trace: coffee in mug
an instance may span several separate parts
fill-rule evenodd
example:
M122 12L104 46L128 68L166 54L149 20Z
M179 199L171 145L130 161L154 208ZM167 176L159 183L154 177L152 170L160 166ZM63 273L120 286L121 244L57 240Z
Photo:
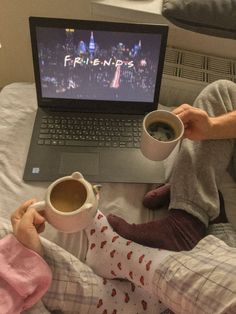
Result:
M176 135L174 128L169 124L166 122L161 121L157 121L152 123L147 127L147 129L148 133L154 138L157 140L167 142L169 141L173 141L175 139Z
M76 180L67 180L59 183L55 186L53 188L50 195L50 201L53 207L59 211L66 212L72 212L79 208L85 203L87 196L87 192L83 184L80 182Z
M144 118L142 128L140 148L144 156L151 160L156 161L160 161L166 159L171 153L175 147L182 137L184 132L184 127L183 123L178 116L173 113L169 111L163 110L156 110L147 114Z

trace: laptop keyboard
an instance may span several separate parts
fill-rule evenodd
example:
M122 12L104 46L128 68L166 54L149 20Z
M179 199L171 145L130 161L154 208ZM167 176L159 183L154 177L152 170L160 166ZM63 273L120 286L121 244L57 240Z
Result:
M63 116L57 115L55 116L45 116L42 118L38 140L38 145L71 146L100 147L122 148L140 148L140 142L142 119L131 119L113 118L95 117L91 116L87 117L75 116Z

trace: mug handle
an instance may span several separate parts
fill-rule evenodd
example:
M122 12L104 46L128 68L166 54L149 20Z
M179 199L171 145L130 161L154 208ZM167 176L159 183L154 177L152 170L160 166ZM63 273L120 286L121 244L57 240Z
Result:
M98 184L97 185L93 185L92 187L95 194L96 195L98 195L100 190L101 190L102 186L103 185Z
M46 209L46 202L44 201L39 201L41 202L37 202L32 204L27 208L30 209L28 208L33 208L37 210L38 211L42 211Z

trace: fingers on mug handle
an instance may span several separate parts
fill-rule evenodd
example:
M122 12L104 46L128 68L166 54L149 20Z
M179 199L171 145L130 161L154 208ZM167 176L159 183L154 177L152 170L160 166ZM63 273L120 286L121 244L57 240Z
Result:
M22 222L26 225L34 225L38 233L42 232L44 230L45 226L45 218L40 214L32 207L28 209L25 214L22 218Z
M41 202L37 202L32 204L27 208L31 209L29 208L34 208L36 211L41 212L39 211L44 211L46 206L45 201L39 201Z
M26 216L31 219L34 224L40 224L44 222L45 220L44 216L43 216L41 211L39 212L32 206L33 207L28 207L28 209L25 214L23 218Z
M13 212L11 216L11 220L12 224L16 221L22 218L25 213L30 205L34 203L37 200L33 199L29 199L31 200L28 200L22 204Z

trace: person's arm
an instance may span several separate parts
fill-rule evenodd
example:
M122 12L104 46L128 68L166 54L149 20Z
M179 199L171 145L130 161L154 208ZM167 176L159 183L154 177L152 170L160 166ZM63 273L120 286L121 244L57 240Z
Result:
M12 313L10 314L20 313L24 310L30 307L37 303L47 290L51 282L51 270L41 256L29 249L19 242L13 234L10 234L0 240L0 293L0 313Z
M38 233L44 228L44 218L37 213L34 209L27 210L29 205L33 204L33 200L25 203L18 208L13 214L11 218L14 234L9 234L0 241L0 297L0 313L12 313L10 314L20 313L24 310L30 307L40 300L40 299L47 290L51 282L52 277L51 270L41 256L43 252Z
M184 137L194 140L224 139L231 138L236 138L236 111L231 112L217 117L212 117L208 116L207 112L201 109L193 107L187 104L183 104L172 111L183 121L185 128Z
M212 125L212 131L210 135L211 140L212 139L219 139L236 138L236 111L235 111L216 117L214 117L210 118Z

